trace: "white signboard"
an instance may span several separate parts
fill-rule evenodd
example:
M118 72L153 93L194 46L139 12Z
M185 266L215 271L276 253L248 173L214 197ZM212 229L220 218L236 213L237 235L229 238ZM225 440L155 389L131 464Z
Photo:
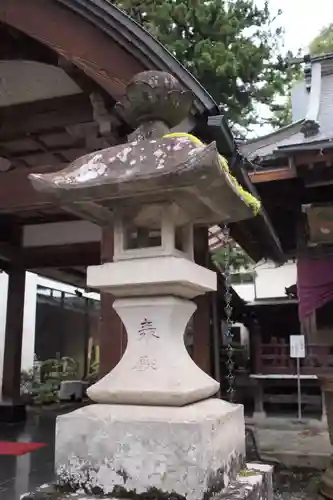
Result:
M305 339L304 335L291 335L290 338L290 357L293 358L305 358L306 355L305 350Z

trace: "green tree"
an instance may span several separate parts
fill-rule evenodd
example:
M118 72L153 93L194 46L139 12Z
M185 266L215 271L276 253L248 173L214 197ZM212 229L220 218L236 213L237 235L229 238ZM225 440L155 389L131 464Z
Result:
M291 81L294 70L289 64L291 54L282 57L281 39L283 38L283 29L277 26L278 11L276 18L272 16L267 1L262 8L258 7L254 0L137 0L116 0L116 4L134 18L162 43L201 83L221 106L221 112L225 114L231 125L244 132L254 124L259 122L257 103L271 107L277 95L285 95L286 85Z
M293 80L288 86L286 90L287 96L285 100L282 104L272 104L271 108L273 115L271 119L271 123L274 128L280 128L288 125L292 123L292 111L291 88L292 84L297 80Z
M317 56L328 53L333 52L333 23L332 23L322 29L319 33L312 41L309 47L311 56Z
M221 247L213 252L212 259L214 263L221 271L225 270L227 266L229 267L231 272L237 272L241 270L247 270L253 268L254 262L235 241L231 240L228 245Z

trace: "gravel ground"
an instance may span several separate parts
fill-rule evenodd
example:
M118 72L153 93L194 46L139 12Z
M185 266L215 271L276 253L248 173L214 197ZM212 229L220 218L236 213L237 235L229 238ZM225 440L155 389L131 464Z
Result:
M274 500L316 500L316 496L314 492L314 485L321 474L317 470L305 469L286 469L275 466L274 481L275 493Z

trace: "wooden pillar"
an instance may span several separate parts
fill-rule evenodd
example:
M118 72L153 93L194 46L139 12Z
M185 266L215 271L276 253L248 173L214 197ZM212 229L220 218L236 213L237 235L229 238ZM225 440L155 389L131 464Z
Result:
M327 410L325 396L325 392L322 386L323 385L320 385L321 395L321 401L322 413L321 420L326 426L327 424Z
M250 352L251 372L257 374L261 374L263 369L262 362L262 343L261 328L256 319L254 319L251 326L250 337Z
M15 403L19 401L20 395L21 361L22 349L23 327L24 302L25 292L25 269L13 269L9 274L8 294L5 336L5 344L3 369L2 400Z
M101 314L99 335L100 355L100 376L103 376L111 371L117 364L120 360L126 348L127 342L127 337L125 329L119 317L113 307L114 297L108 293L101 293ZM111 262L113 259L113 228L104 228L102 233L101 252L101 263Z
M209 375L213 375L212 349L211 344L211 328L210 324L211 314L211 302L209 293L196 298L197 309L194 314L193 319L193 359L197 365ZM194 235L194 259L197 264L207 267L209 257L208 250L208 230L205 226L199 228L195 228Z

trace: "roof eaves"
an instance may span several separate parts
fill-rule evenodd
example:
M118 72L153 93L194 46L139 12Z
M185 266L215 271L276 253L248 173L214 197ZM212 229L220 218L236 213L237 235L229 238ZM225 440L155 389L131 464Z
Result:
M278 147L276 153L281 155L281 154L297 152L302 151L313 151L325 149L333 149L333 137L323 140L317 141L313 141L305 143L294 144L283 146Z
M221 154L225 154L225 148L228 147L229 152L233 152L233 161L230 162L230 170L240 184L249 192L257 198L259 198L258 192L248 176L248 172L244 166L244 160L247 162L239 152L236 142L229 128L224 117L221 115L208 118L208 125L212 130L212 135L216 142L217 148ZM258 234L267 240L267 245L269 256L277 263L282 263L285 259L279 239L274 229L264 208L262 208L258 216L253 218L250 224ZM240 227L243 225L241 221L238 225ZM227 146L225 142L227 136ZM260 258L264 256L262 254Z
M281 128L266 135L247 141L240 145L240 150L243 155L246 156L259 149L279 142L285 138L294 134L300 131L302 126L304 122L304 118L298 121L286 126Z
M216 141L218 150L222 154L228 154L236 152L237 147L235 139L223 115L216 115L208 117L208 127L212 132L212 136Z
M329 53L324 54L312 57L311 58L311 63L325 61L333 59L333 52L329 52Z

